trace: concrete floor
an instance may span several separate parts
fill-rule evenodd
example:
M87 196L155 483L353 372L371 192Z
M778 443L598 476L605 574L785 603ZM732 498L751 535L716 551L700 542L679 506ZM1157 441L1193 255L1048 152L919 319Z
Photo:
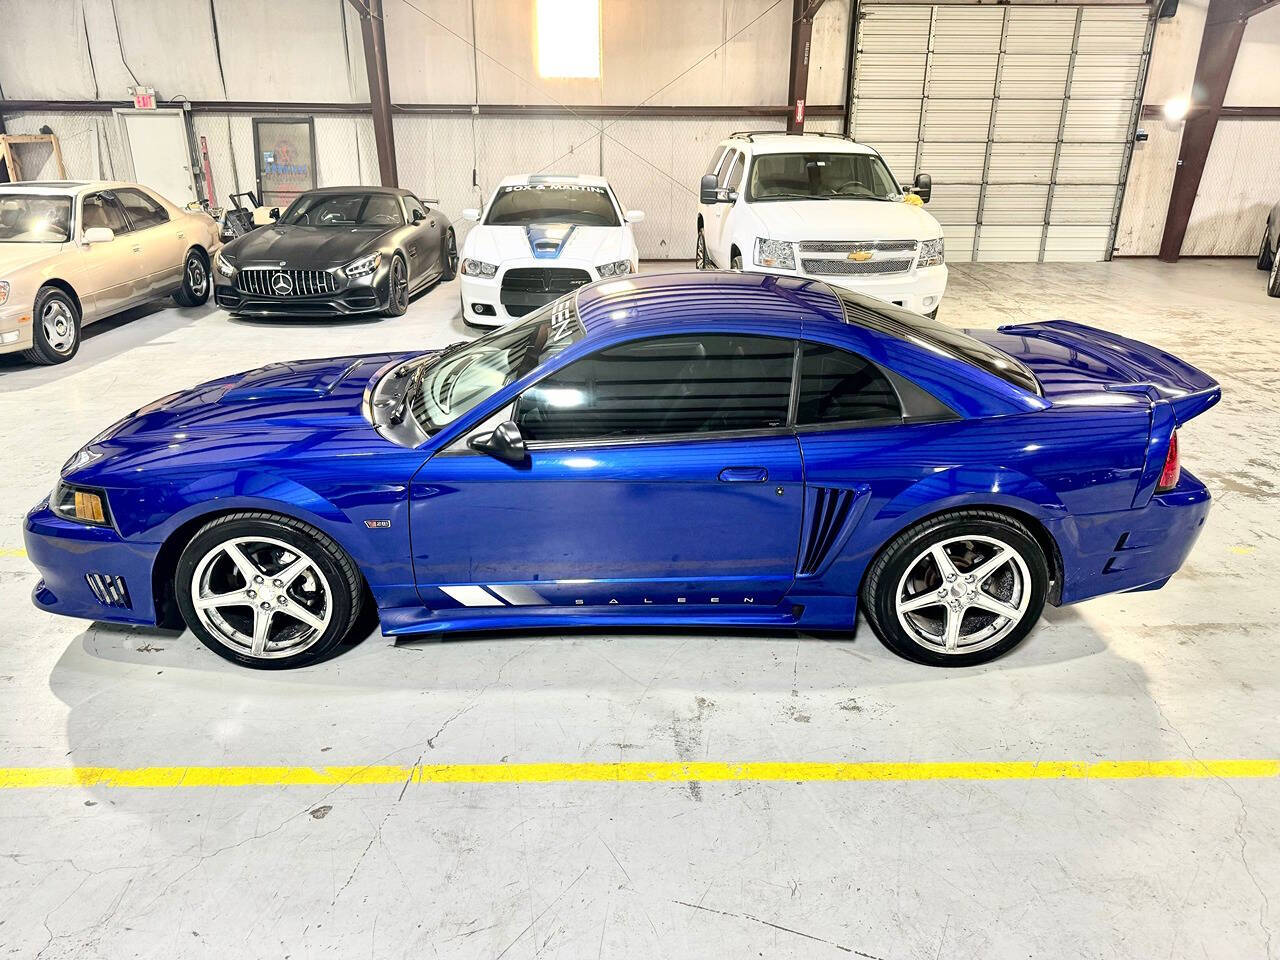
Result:
M989 666L947 673L895 659L864 626L854 640L670 633L492 638L395 646L375 635L341 658L307 670L271 675L234 668L183 635L121 629L40 615L27 600L36 578L21 551L20 518L49 489L68 454L118 416L166 392L272 360L443 344L463 336L455 284L427 293L402 320L324 324L236 323L217 310L154 307L93 327L75 362L49 370L0 359L0 611L0 768L494 763L641 760L924 761L1279 758L1280 520L1280 301L1268 300L1251 261L954 266L943 319L974 326L1066 316L1160 344L1215 374L1226 399L1182 433L1183 462L1208 482L1218 502L1188 564L1166 589L1053 610L1015 653ZM0 789L0 957L192 957L691 958L1266 958L1280 947L1280 782L1202 777L1196 779L406 785Z

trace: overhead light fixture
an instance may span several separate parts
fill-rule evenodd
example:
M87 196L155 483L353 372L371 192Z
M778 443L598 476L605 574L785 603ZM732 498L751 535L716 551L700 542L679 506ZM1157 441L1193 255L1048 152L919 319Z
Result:
M1190 105L1188 98L1184 97L1177 97L1166 102L1163 107L1163 114L1166 120L1173 122L1181 121L1187 115Z
M601 64L600 45L600 0L536 0L535 16L536 20L537 69L540 76L548 78L599 78Z

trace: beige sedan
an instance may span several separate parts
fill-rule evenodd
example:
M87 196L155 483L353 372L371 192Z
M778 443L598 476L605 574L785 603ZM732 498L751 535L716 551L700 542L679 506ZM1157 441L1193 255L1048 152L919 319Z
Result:
M186 212L138 184L101 182L0 183L0 354L22 351L28 360L42 364L62 363L74 356L80 346L81 326L150 300L171 296L183 307L204 304L210 291L210 263L220 244L218 224L203 212Z

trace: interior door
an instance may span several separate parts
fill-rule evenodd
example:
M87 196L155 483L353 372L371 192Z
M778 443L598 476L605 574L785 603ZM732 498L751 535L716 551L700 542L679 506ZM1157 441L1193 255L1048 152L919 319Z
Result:
M135 181L153 190L179 208L198 198L194 178L185 117L182 110L116 110L116 114L130 155Z
M792 341L760 337L685 335L638 341L605 350L564 367L524 392L513 413L530 446L528 459L518 466L460 445L427 461L410 487L415 572L424 604L430 608L527 606L578 607L677 607L715 617L730 605L765 607L779 603L794 579L803 508L803 469L797 439L786 425L793 354Z

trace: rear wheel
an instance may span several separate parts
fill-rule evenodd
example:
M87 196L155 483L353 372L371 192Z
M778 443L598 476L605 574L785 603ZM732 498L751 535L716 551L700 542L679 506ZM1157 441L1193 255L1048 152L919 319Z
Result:
M193 249L188 252L184 262L182 286L173 295L173 299L182 307L193 307L202 305L207 301L210 290L210 280L208 260L203 252L197 249Z
M41 288L35 299L32 318L33 334L33 346L22 354L30 362L43 365L51 365L69 361L77 352L80 345L81 315L76 303L66 292L56 287Z
M1280 297L1280 253L1274 256L1270 271L1268 285L1268 295L1271 297Z
M892 652L919 662L942 666L968 666L992 660L1011 650L1030 632L1043 610L1049 581L1048 562L1034 536L1021 522L993 511L973 510L947 513L921 523L899 535L885 547L868 572L861 595L864 613L878 637Z
M700 227L697 232L695 251L695 269L700 270L705 270L709 268L704 232Z
M404 260L397 254L392 257L391 267L388 276L388 293L385 313L389 316L401 316L406 313L408 304L408 275Z
M175 579L175 594L185 622L200 641L223 658L257 669L284 669L315 663L332 654L351 633L362 607L362 582L351 559L331 538L302 522L258 512L241 512L213 520L197 533L180 556Z
M1269 271L1272 268L1275 255L1270 247L1270 222L1264 226L1264 231L1261 240L1256 265L1259 270Z
M449 228L446 235L441 279L446 282L452 280L456 277L459 263L456 241L456 236L454 230Z

